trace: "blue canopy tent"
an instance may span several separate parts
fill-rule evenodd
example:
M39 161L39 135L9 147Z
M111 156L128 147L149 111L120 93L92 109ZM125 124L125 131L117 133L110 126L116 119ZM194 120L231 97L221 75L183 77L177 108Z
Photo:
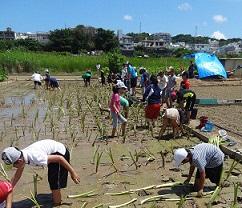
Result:
M227 78L227 74L226 71L221 63L218 59L215 54L201 53L196 53L194 54L190 54L183 57L186 58L195 58L195 63L197 67L198 73L198 77L199 79L213 77L220 77Z

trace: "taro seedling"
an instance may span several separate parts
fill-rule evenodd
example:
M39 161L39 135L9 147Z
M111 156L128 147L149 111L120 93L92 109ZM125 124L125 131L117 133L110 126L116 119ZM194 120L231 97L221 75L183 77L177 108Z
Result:
M91 191L79 194L73 195L69 195L66 197L71 198L79 198L92 197L97 195L95 192L94 194L95 190L93 190Z
M113 167L115 170L116 173L118 170L115 164L115 163L112 152L111 148L109 148L108 153L109 156Z
M99 169L100 162L103 152L99 153L99 151L97 154L95 168L95 173L99 172L98 171L98 167Z

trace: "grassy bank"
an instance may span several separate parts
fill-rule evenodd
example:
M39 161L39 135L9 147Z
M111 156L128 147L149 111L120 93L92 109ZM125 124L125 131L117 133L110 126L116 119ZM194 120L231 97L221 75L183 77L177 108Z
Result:
M64 54L41 52L29 52L16 50L14 51L8 51L0 52L0 65L6 69L10 73L16 72L17 73L28 72L32 72L36 70L42 71L46 68L49 68L52 72L57 73L76 73L81 72L88 68L95 69L95 64L99 63L104 67L108 67L108 55L94 56L89 56L85 55L81 56L76 56L68 54L62 55ZM186 68L188 65L188 61L182 59L169 57L163 58L152 58L124 57L122 60L131 62L135 66L139 67L141 66L146 67L149 71L154 72L172 65L177 69L178 69L182 66Z

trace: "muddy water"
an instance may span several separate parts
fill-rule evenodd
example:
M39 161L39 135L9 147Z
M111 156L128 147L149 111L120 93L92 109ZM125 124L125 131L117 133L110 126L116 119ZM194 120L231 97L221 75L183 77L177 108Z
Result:
M128 195L116 196L105 195L108 192L119 192L143 187L153 185L158 185L168 182L185 180L184 174L188 173L188 165L182 166L181 171L177 172L173 171L172 154L173 149L180 147L191 147L201 142L196 138L192 137L184 137L174 140L158 140L152 137L150 132L141 125L141 117L136 121L137 117L135 108L131 109L127 135L126 142L122 144L122 138L116 138L107 141L99 140L92 146L94 139L100 137L94 115L98 117L108 133L111 131L111 120L105 118L107 114L101 115L95 103L96 96L101 93L100 88L86 90L78 83L74 82L66 84L62 83L62 91L45 92L44 90L32 90L32 83L26 82L17 82L9 85L0 90L3 94L5 104L0 109L1 128L2 136L0 141L1 149L11 144L18 146L21 148L39 139L44 139L48 138L57 140L66 144L71 151L71 163L81 177L81 181L80 185L75 185L69 177L68 187L62 191L64 204L60 207L80 207L83 202L88 202L87 207L93 207L99 204L104 204L104 206L122 204L134 198L138 199L132 207L171 207L177 207L176 202L157 202L140 205L140 200L150 196L161 194L169 194L168 197L178 198L186 193L191 191L189 187L166 188L157 190L152 189L140 195L136 193ZM34 206L27 198L33 190L33 176L36 172L43 178L38 183L38 200L42 207L52 207L51 202L51 198L47 180L47 170L40 168L33 168L26 166L24 173L18 184L14 193L14 207L19 208L26 208ZM230 178L231 185L223 190L221 197L221 201L216 207L227 207L232 203L233 191L232 182L241 181L241 174ZM67 199L67 195L72 194L78 194L92 190L99 195L87 198ZM199 199L195 198L191 201L186 202L185 207L205 207L205 203L209 198ZM93 159L94 152L99 145L99 153L103 152L97 174L95 168L96 159ZM81 105L82 111L80 115L77 115L78 108L75 91L81 96ZM111 148L116 167L119 171L116 172L107 153L110 147ZM130 153L135 157L136 151L138 155L137 170L131 158ZM205 191L213 190L213 184L206 180L206 186ZM83 112L86 112L84 133L81 127ZM88 110L85 99L95 99L91 102L91 111ZM160 152L168 152L165 158L165 167L162 167L163 161ZM154 129L153 135L158 136L160 120ZM224 169L228 170L232 161L226 160ZM100 95L100 103L106 102L104 95ZM14 170L8 170L9 177L14 174ZM149 157L154 157L154 161L148 161ZM132 127L137 124L137 131ZM60 100L63 95L63 104ZM172 132L168 129L167 134ZM5 114L8 108L9 113ZM242 166L238 166L239 171Z

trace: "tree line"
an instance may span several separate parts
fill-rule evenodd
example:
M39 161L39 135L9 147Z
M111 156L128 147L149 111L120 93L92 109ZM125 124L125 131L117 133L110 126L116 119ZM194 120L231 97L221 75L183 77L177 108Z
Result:
M8 50L16 48L24 49L32 51L48 51L65 52L69 52L74 54L78 54L82 52L90 51L95 50L101 50L105 52L108 52L113 50L119 46L118 40L116 36L113 31L100 28L86 27L82 25L79 25L74 28L57 29L53 31L50 31L49 40L48 44L42 44L35 40L30 39L8 40L0 40L0 50Z

